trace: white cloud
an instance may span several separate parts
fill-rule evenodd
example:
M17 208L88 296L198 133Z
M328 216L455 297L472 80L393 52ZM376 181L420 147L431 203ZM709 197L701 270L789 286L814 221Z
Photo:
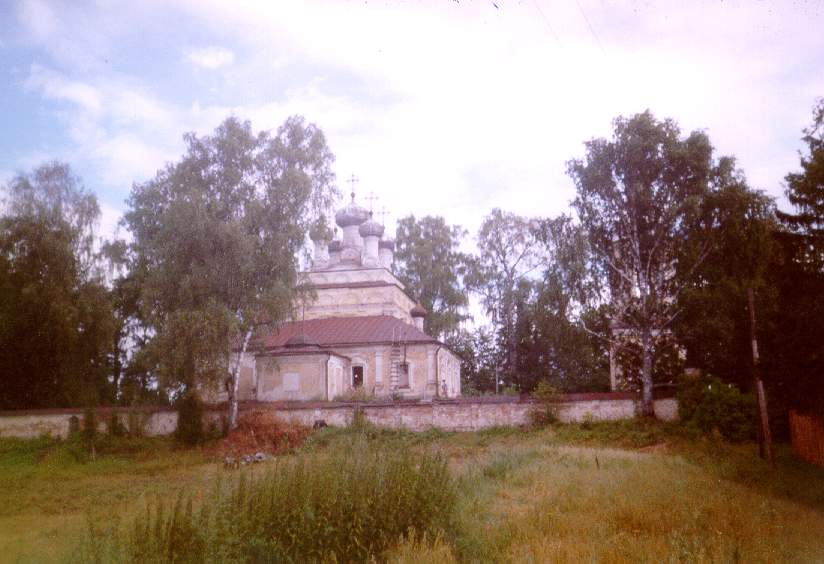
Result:
M84 110L97 113L101 109L102 101L100 93L96 88L85 83L68 79L62 75L34 63L31 67L29 76L26 82L28 88L41 91L45 97L57 100L70 102L79 106Z
M224 66L231 65L234 61L234 54L231 50L221 47L210 46L205 48L193 49L187 50L185 54L186 60L198 67L213 70Z
M213 0L184 0L174 7L157 7L148 15L91 9L85 25L52 27L55 9L32 2L20 14L29 30L49 39L52 56L64 63L63 72L34 67L28 83L46 98L71 102L72 108L60 111L79 158L92 158L104 179L123 194L132 180L143 180L183 151L182 132L208 133L229 113L252 120L255 130L276 128L289 114L298 113L322 127L337 158L336 167L340 180L355 172L361 179L360 194L375 191L396 218L406 214L440 214L473 230L493 205L531 215L565 212L574 190L565 173L565 161L583 154L583 141L611 133L611 119L649 108L659 117L674 117L685 130L706 129L719 152L736 154L753 184L779 196L783 175L796 166L797 141L816 93L824 95L824 78L815 64L823 56L822 13L786 4L628 4L527 2L496 8L489 3L413 3L309 4L295 1L228 4ZM139 26L142 34L182 37L178 50L194 68L224 69L206 88L177 91L175 100L160 96L144 76L120 76L107 69L91 75L71 71L85 66L92 51L118 44L120 29ZM167 10L190 24L171 31ZM186 50L192 35L212 47ZM82 45L71 60L60 56ZM89 28L103 35L86 39Z

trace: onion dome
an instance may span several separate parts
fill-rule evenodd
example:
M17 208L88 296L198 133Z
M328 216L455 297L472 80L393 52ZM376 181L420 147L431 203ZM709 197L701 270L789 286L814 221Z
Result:
M379 248L384 249L388 249L394 251L395 249L395 243L393 240L389 239L384 239L379 242Z
M340 240L334 240L329 242L328 246L328 250L330 253L335 252L341 252L342 248L342 244Z
M284 346L287 348L316 347L320 347L318 343L306 334L300 334L292 337L287 340Z
M336 213L335 218L337 225L343 228L355 225L360 225L366 221L369 217L369 213L366 209L359 206L354 202L355 195L353 191L351 194L352 200L348 205L341 209Z
M416 304L410 311L411 316L414 318L422 318L426 317L428 313L426 309L421 306L420 304Z
M384 226L376 222L372 217L372 212L369 212L369 219L365 222L360 225L359 229L359 233L361 237L365 237L372 236L380 238L384 232Z

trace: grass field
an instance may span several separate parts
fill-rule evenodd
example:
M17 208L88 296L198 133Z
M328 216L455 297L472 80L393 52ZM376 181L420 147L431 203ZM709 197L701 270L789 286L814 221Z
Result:
M441 453L446 458L458 492L454 529L440 538L409 538L381 556L389 561L614 562L824 562L824 471L793 459L785 447L779 447L777 470L771 470L756 457L754 444L735 445L712 439L687 437L676 428L656 423L623 422L562 426L540 431L497 429L474 433L406 433L365 428L318 430L292 458L310 457L347 446L354 435L374 447ZM45 440L28 441L0 439L0 560L10 562L66 561L77 557L91 522L103 527L114 518L125 522L155 499L174 499L182 489L196 497L217 479L240 471L226 471L209 458L209 448L182 450L166 439L116 439L102 445L94 461L76 443ZM261 463L251 472L261 472L269 463Z

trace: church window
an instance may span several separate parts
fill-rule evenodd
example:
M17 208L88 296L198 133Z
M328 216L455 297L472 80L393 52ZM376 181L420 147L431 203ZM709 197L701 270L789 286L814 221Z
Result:
M398 386L401 388L410 388L410 366L408 362L403 362L398 365Z
M361 365L357 366L352 366L352 387L359 387L363 386L364 380L364 367Z
M289 392L289 391L294 392L299 391L299 373L283 373L283 390Z

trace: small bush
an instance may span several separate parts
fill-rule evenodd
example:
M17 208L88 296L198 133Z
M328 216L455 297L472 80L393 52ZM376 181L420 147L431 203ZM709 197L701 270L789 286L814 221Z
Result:
M178 419L176 433L177 440L186 445L193 446L202 443L205 438L203 422L203 405L198 396L194 393L187 393L177 402Z
M150 506L137 517L132 527L108 542L122 548L117 560L163 562L241 561L245 562L326 561L351 562L379 558L388 550L413 534L436 538L450 532L457 496L455 486L442 457L387 448L378 448L356 440L334 451L296 460L281 458L266 475L249 478L247 474L228 484L218 484L198 508L190 497L181 496L172 507L159 503Z
M722 382L719 378L708 377L685 383L678 393L679 414L682 422L689 428L704 433L717 432L727 440L738 441L752 438L754 433L755 402L750 394L742 394L735 386Z
M558 422L558 391L545 380L541 380L535 388L532 394L532 398L536 401L536 405L530 412L530 418L533 426L539 428L543 428Z

